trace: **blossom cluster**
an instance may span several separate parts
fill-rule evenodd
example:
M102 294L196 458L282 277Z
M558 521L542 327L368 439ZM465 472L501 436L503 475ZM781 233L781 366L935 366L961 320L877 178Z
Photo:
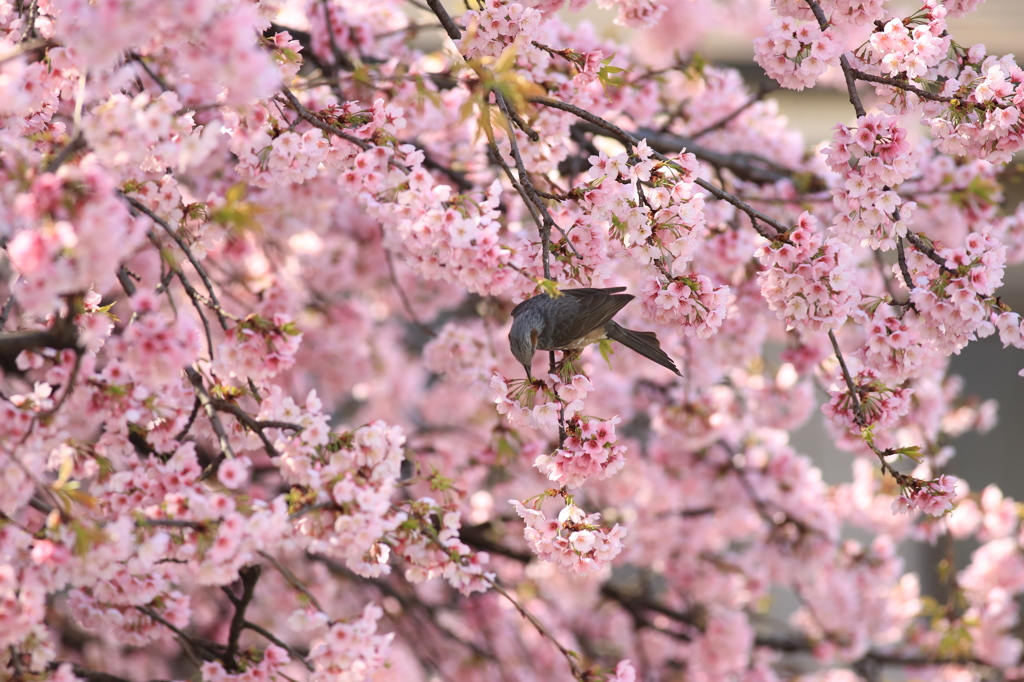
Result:
M925 485L904 493L894 500L892 507L894 513L910 514L918 510L935 516L939 516L952 509L955 496L957 479L948 475L943 475Z
M398 555L402 556L407 565L406 578L415 584L436 577L443 577L455 588L465 595L489 589L495 577L494 573L486 571L484 567L489 561L489 555L485 552L475 552L459 538L461 519L457 510L440 508L432 498L426 497L413 501L409 506L409 518L418 522L418 526L406 521L391 537L390 544ZM435 531L433 526L435 517L440 523L440 529Z
M795 228L787 234L787 240L763 246L758 249L757 256L765 269L758 276L762 294L772 310L790 326L813 332L841 326L852 313L859 302L858 292L851 284L854 274L853 256L850 247L835 239L826 239L815 230L816 220L812 215L805 213L800 216Z
M992 299L992 294L1002 281L1006 255L1006 247L986 233L969 234L964 247L937 249L938 259L943 261L943 266L919 254L908 258L908 267L915 285L909 296L923 319L927 324L920 334L940 353L947 355L960 350L974 337L990 335L998 329L994 323L1003 320L999 328L1009 341L1013 335L1013 318L1003 318L997 302Z
M534 466L557 485L578 489L588 479L603 479L615 474L625 465L625 446L616 440L615 427L621 420L617 417L608 420L574 417L566 421L565 427L567 436L560 446L553 453L537 456Z
M316 668L309 678L313 682L327 682L335 679L344 682L361 682L372 678L375 673L385 667L389 646L394 637L394 633L378 634L377 629L384 611L375 604L367 604L359 617L348 622L336 622L331 624L322 638L310 650L309 658Z
M768 75L787 88L801 90L814 85L830 66L837 62L845 47L842 37L834 28L828 28L823 31L812 22L800 23L789 17L782 17L774 20L764 36L754 40L755 58Z
M92 289L105 290L114 282L118 264L130 254L146 237L141 222L132 220L125 205L117 198L114 177L97 158L91 157L79 165L63 167L56 173L43 173L33 179L25 191L16 197L13 205L14 223L3 236L10 240L6 250L14 271L20 278L17 295L29 314L44 315L62 306L61 296ZM17 229L32 224L38 229Z
M905 236L908 222L916 205L912 202L905 202L893 188L911 176L916 168L916 156L911 150L906 130L900 126L898 117L882 114L870 114L859 119L855 128L838 125L831 145L824 151L830 168L842 178L842 184L832 190L833 200L838 211L832 229L844 241L869 245L874 249L889 250L895 248L895 239Z
M887 22L882 30L872 33L868 41L872 51L886 75L894 76L903 73L911 80L922 78L946 56L950 43L945 24L946 8L933 1L927 15L927 21L914 25L909 25L900 18L894 18Z
M504 50L513 45L517 51L537 49L531 45L531 40L541 23L541 12L531 7L515 2L506 4L499 0L485 0L480 10L468 10L462 18L467 22L468 30L459 45L460 51L469 59L486 56L499 57Z
M1013 58L961 47L945 19L972 10L977 0L927 0L909 17L881 0L696 0L597 0L629 26L660 24L632 47L558 12L565 0L487 0L462 13L453 3L338 0L41 1L0 3L0 677L68 682L78 679L331 680L546 679L557 669L580 678L781 681L846 679L852 662L885 661L885 675L940 680L1020 674L1019 597L1024 591L1024 550L1018 503L994 485L977 492L943 473L967 432L991 429L996 405L968 396L948 357L987 335L1024 348L1024 328L1003 287L1010 266L1024 262L1024 210L1005 207L1003 163L1020 147L1024 74ZM526 381L506 342L511 304L548 287L622 286L640 299L616 318L625 326L642 310L681 379L633 354L606 369L592 348ZM823 143L807 139L735 70L689 58L698 36L713 26L758 32L757 61L786 87L803 88L842 74L859 118ZM979 544L968 562L949 571L950 608L932 601L895 549L943 539ZM816 415L822 378L829 383L824 415L835 445L851 452L852 480L833 484L790 435ZM801 604L788 622L763 609L784 594ZM920 460L910 475L895 470L894 456Z
M657 277L649 277L644 284L641 297L645 314L660 324L675 329L684 335L705 338L712 336L722 325L730 298L730 288L726 285L715 287L711 280L703 275L673 277L667 284Z
M541 559L555 564L561 571L579 574L586 574L602 569L621 552L626 529L617 523L610 529L599 524L600 514L594 513L588 514L575 504L569 503L561 510L556 519L550 519L539 509L527 506L516 500L509 500L526 525L524 534L532 551Z
M892 387L882 382L877 371L868 367L853 375L852 380L855 393L851 394L848 386L840 378L834 387L829 390L831 401L822 407L822 411L832 424L853 434L860 434L862 429L869 428L880 431L896 424L899 418L908 413L914 389L901 386Z

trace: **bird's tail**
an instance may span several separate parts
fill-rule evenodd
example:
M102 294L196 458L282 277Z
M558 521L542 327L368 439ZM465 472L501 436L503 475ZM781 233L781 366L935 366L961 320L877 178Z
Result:
M615 340L647 358L671 370L676 374L682 376L674 362L661 348L655 333L648 331L636 331L625 328L611 320L606 326L606 334L609 339Z

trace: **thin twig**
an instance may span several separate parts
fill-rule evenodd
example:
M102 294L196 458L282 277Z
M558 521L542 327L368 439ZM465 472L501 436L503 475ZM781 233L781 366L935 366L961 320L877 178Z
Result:
M514 606L525 619L531 623L541 636L553 643L567 660L574 677L579 680L584 680L583 671L577 662L578 654L565 648L537 618L495 580L489 580L491 586Z
M279 458L280 454L263 431L267 428L290 429L297 432L303 430L302 425L281 421L263 421L257 420L235 403L223 399L210 398L210 404L214 410L231 413L246 428L257 435L263 443L268 455Z
M251 630L258 633L271 642L289 652L293 658L297 660L301 663L312 673L315 669L313 665L293 647L274 635L263 627L246 620L243 624L243 628Z
M768 93L777 88L773 81L769 81L774 85L768 85L767 82L760 84L757 90L748 100L733 111L721 119L690 135L690 138L695 140L711 132L725 127L753 105L762 100Z
M180 442L187 434L194 423L201 405L201 402L197 396L194 401L193 408L187 421L183 428L175 436L175 440Z
M145 61L142 56L134 52L133 52L128 55L131 60L139 64L145 72L162 90L167 91L170 89L160 76L150 69L149 65Z
M214 431L217 436L221 451L221 455L202 475L200 480L204 480L211 476L224 457L234 459L235 455L231 446L229 438L217 414L213 404L213 400L205 388L202 375L190 366L184 370L192 385L196 395L203 407Z
M55 173L72 155L86 147L86 142L80 130L78 130L69 141L44 167L44 172L49 173Z
M436 337L436 333L429 327L420 321L413 308L404 289L398 281L392 255L389 249L383 247L386 263L388 267L389 275L392 285L398 295L407 314L413 324L428 336L432 338Z
M210 324L204 310L204 305L212 308L213 304L199 293L187 278L184 273L168 256L162 260L169 269L169 275L177 276L194 307L203 325L209 356L212 361L214 354L214 346ZM156 247L158 251L163 251L160 242L154 232L150 230L148 237L151 243ZM168 291L168 298L174 308L173 298ZM163 291L167 291L167 286L163 285ZM169 285L170 276L166 281Z
M15 301L15 297L13 291L12 291L5 303L2 310L0 310L0 332L3 328L4 327L12 309Z
M745 213L752 219L758 232L767 239L771 240L780 235L788 232L788 228L776 220L758 211L733 195L698 177L694 179L694 183L711 193L716 198L731 204ZM539 96L530 96L528 101L571 113L604 129L610 133L624 144L635 146L641 141L617 126L576 106L552 98ZM678 163L655 151L653 156L671 167L679 169ZM775 229L777 234L773 235L762 230L757 226L757 221L764 223Z
M135 208L145 214L156 223L161 226L164 230L178 245L201 278L207 291L211 302L210 306L218 316L222 328L227 329L227 315L223 309L217 297L211 280L202 265L195 257L191 250L178 233L170 226L168 222L160 217L148 207L131 196L121 193L121 196Z
M77 384L77 378L81 365L83 353L80 349L74 348L75 361L67 382L67 386L61 396L50 409L40 412L35 415L35 419L46 420L56 414L66 401L73 391Z
M320 612L327 613L317 599L301 581L286 567L274 556L263 550L259 550L258 553L272 564L285 579L298 591L307 597L312 605Z
M214 648L219 646L209 642L205 642L189 635L171 623L151 608L146 606L135 606L135 609L174 632L186 646L205 660L217 660L221 654Z
M327 123L321 120L307 108L301 104L295 96L287 86L282 86L281 90L299 117L322 131L327 132L351 143L357 146L364 151L370 149L372 145L368 142L349 133L336 126Z

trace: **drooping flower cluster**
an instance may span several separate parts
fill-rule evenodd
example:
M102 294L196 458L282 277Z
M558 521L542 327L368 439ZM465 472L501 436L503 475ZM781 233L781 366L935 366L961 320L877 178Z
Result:
M725 318L730 297L730 288L726 285L715 287L708 277L702 275L673 277L666 285L659 277L650 277L645 281L641 294L644 313L660 324L674 329L686 336L709 338L718 330Z
M469 59L485 56L498 57L506 49L513 45L517 51L529 51L537 49L530 45L534 35L541 23L541 12L531 7L515 2L506 4L500 0L486 0L480 10L469 10L462 16L468 27L459 47L461 52Z
M757 256L766 269L758 275L761 291L770 308L789 326L812 332L834 328L843 324L859 302L859 292L851 285L854 275L854 264L851 249L845 244L834 239L824 240L821 234L815 231L816 221L812 215L805 213L800 216L796 228L787 234L787 240L763 246L758 249Z
M935 516L939 516L952 509L956 491L957 478L947 475L942 475L932 481L927 482L927 485L915 488L904 493L894 500L892 507L894 513L905 514L911 514L918 510Z
M323 431L323 442L310 439L310 427L279 445L283 448L282 473L291 484L302 486L300 514L295 528L310 539L309 551L344 560L351 569L365 575L380 575L390 570L387 564L388 550L382 543L383 536L395 530L407 518L405 513L392 509L392 497L399 479L405 438L401 430L377 421L344 436L331 438ZM302 411L286 396L279 411L266 415L271 419L287 422L297 421ZM305 409L318 416L320 406L314 396Z
M925 21L916 25L909 25L899 18L894 18L887 22L882 30L872 33L869 42L873 54L886 75L893 76L904 74L911 80L922 78L946 56L950 42L945 23L946 8L933 2Z
M432 498L426 497L412 502L409 506L408 520L392 535L389 544L407 563L406 578L415 584L436 577L443 577L455 588L464 595L487 590L495 578L495 573L486 571L484 567L489 561L489 555L485 552L475 552L460 539L459 531L461 524L460 515L457 510L440 508ZM440 529L435 531L435 520L439 523Z
M509 382L501 374L496 374L491 377L490 385L499 414L505 415L512 428L522 428L547 429L558 425L560 411L566 419L572 418L583 409L583 399L593 387L589 379L583 376L564 383L555 375L550 375L541 388L536 385L525 386L513 393L509 386ZM533 403L539 398L545 398L544 402Z
M841 35L833 27L823 31L812 22L801 23L789 17L782 17L774 20L766 35L754 40L755 58L768 75L785 87L798 90L813 86L821 75L835 62L846 48Z
M879 372L879 378L886 382L899 383L918 374L924 367L929 354L924 341L925 334L921 329L923 323L918 316L900 316L884 312L883 306L877 306L871 314L859 311L853 315L863 327L867 337L860 355L863 365L872 367Z
M534 466L556 484L570 488L579 488L587 480L593 478L599 480L613 475L624 466L626 447L616 440L615 427L621 420L617 417L608 420L574 417L566 421L567 438L553 453L537 456Z
M824 151L830 168L842 177L842 184L832 190L833 200L838 212L831 229L842 239L850 243L868 245L875 249L888 250L895 248L895 240L905 235L908 222L916 205L912 202L904 202L897 192L892 189L908 178L916 170L916 155L911 151L906 131L900 126L897 117L883 114L870 114L859 119L855 128L837 125L832 144Z
M960 63L949 61L943 63L939 70L946 77L940 94L945 100L922 102L921 109L937 149L948 154L984 159L994 163L1006 163L1024 144L1020 123L1024 106L1024 73L1011 56L1000 58L984 55L984 46L971 47Z
M840 376L833 388L829 390L831 401L822 407L822 411L833 425L852 434L860 435L862 429L871 428L877 433L896 424L899 418L909 411L913 389L900 386L895 387L887 385L880 380L878 372L872 368L865 368L852 376L855 395L851 395L848 387Z
M921 330L921 335L940 353L946 355L957 352L976 336L988 336L997 330L992 318L1002 312L992 295L1002 281L1006 255L1006 248L988 234L975 232L969 235L965 246L960 248L942 248L937 250L937 259L943 260L942 266L920 254L912 254L908 259L908 267L915 285L910 294L910 299L927 325ZM1008 317L1000 328L1001 334L1010 334L1007 339L1012 338L1013 319Z
M541 559L555 564L561 571L579 574L587 574L604 568L622 550L622 540L627 530L617 523L610 529L599 524L600 514L596 513L588 514L575 504L569 503L560 511L556 519L549 519L539 508L529 507L516 500L509 500L516 512L526 523L524 533L531 550Z

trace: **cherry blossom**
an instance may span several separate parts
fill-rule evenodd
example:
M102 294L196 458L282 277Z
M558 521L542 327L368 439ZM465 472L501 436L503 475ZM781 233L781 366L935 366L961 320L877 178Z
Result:
M488 0L472 3L333 0L41 1L0 3L0 677L18 680L210 680L686 680L1019 679L1023 652L1018 601L1024 589L1024 529L1013 497L950 475L949 461L964 454L959 435L992 429L998 407L950 372L951 356L989 336L1011 353L1024 346L1024 327L1004 288L1024 258L1024 208L1007 205L1007 165L1024 144L1024 73L1013 56L963 44L951 19L976 10L976 0L925 0L914 6L871 0L692 0ZM570 287L621 287L637 300L615 312L623 327L654 332L682 377L602 338L587 347L543 352L529 378L506 346L513 305ZM704 62L701 38L714 28L748 42L767 77L792 90L838 86L851 103L826 140L806 138L738 69ZM822 422L851 476L833 481L796 431ZM936 572L945 596L937 600L928 566L912 571L902 552L930 544L970 558ZM633 30L629 38L572 17L592 3L594 14Z

